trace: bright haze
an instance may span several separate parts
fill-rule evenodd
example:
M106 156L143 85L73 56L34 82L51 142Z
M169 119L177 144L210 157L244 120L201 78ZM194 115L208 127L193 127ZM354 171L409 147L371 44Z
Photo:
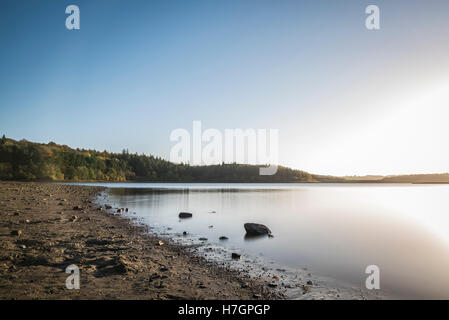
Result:
M320 174L346 175L425 173L448 172L449 158L448 138L449 134L449 1L412 1L278 1L252 0L200 1L8 1L2 1L0 15L0 133L12 138L41 142L53 141L75 147L119 152L126 147L131 152L151 154L168 158L173 144L169 139L171 131L177 128L192 130L192 121L201 120L203 127L216 129L249 128L279 129L280 164ZM365 7L374 3L380 7L380 30L367 30L365 26ZM81 15L80 30L67 30L65 8L69 4L79 5Z

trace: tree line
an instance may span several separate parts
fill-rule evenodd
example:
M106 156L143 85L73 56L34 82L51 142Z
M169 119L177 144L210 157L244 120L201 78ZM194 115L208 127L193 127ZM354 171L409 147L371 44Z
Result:
M204 166L191 166L187 164L175 164L158 157L128 153L125 149L122 153L101 152L93 150L73 149L65 145L59 145L53 142L46 144L35 143L24 140L18 141L3 136L0 141L0 180L48 181L129 181L176 182L318 182L316 178L309 173L284 167L279 167L277 173L271 176L259 176L259 166L240 164L227 164Z

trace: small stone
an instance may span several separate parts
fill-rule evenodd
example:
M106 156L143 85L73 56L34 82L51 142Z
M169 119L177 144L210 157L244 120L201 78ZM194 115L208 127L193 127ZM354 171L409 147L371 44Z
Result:
M228 237L224 236L219 237L219 240L224 241L224 240L228 240Z
M304 285L302 286L303 292L304 294L311 291L311 290L310 286Z
M198 239L201 241L207 241L208 239L203 237Z
M18 236L20 236L22 234L22 230L12 230L11 233L11 235Z
M241 255L236 253L232 253L231 258L237 260L241 259Z

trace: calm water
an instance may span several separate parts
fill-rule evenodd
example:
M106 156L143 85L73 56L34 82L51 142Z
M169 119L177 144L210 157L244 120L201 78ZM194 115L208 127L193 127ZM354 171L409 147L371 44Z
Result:
M306 269L311 273L333 279L342 284L363 289L366 277L365 268L369 265L377 265L380 269L380 283L382 295L401 298L449 298L449 185L444 185L304 184L102 184L112 188L108 199L122 207L127 207L145 222L160 231L169 229L172 234L188 231L191 238L207 237L208 243L217 244L277 263L288 268ZM246 239L243 225L246 221L266 224L272 231L275 238ZM190 219L180 220L177 215L181 211L192 212L194 216ZM217 239L224 234L230 239L224 243Z

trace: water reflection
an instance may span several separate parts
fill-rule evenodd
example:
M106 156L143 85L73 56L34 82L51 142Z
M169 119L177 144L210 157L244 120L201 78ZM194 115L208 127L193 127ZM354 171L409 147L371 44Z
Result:
M244 239L246 241L252 241L259 240L264 238L268 238L268 235L259 235L245 234Z
M266 259L273 260L288 267L307 268L312 272L327 276L355 287L363 287L366 278L365 269L367 265L378 265L381 271L381 291L403 298L449 298L449 279L447 272L449 265L449 186L443 185L267 185L230 185L208 184L203 187L199 184L165 185L138 184L137 188L111 188L111 199L123 207L128 207L152 227L177 234L187 231L192 238L209 238L208 242L230 248L236 248L257 256L263 255ZM246 236L243 226L245 222L262 223L272 230L275 238ZM182 211L193 212L193 218L180 220L177 215ZM220 236L229 237L226 241L219 241Z

